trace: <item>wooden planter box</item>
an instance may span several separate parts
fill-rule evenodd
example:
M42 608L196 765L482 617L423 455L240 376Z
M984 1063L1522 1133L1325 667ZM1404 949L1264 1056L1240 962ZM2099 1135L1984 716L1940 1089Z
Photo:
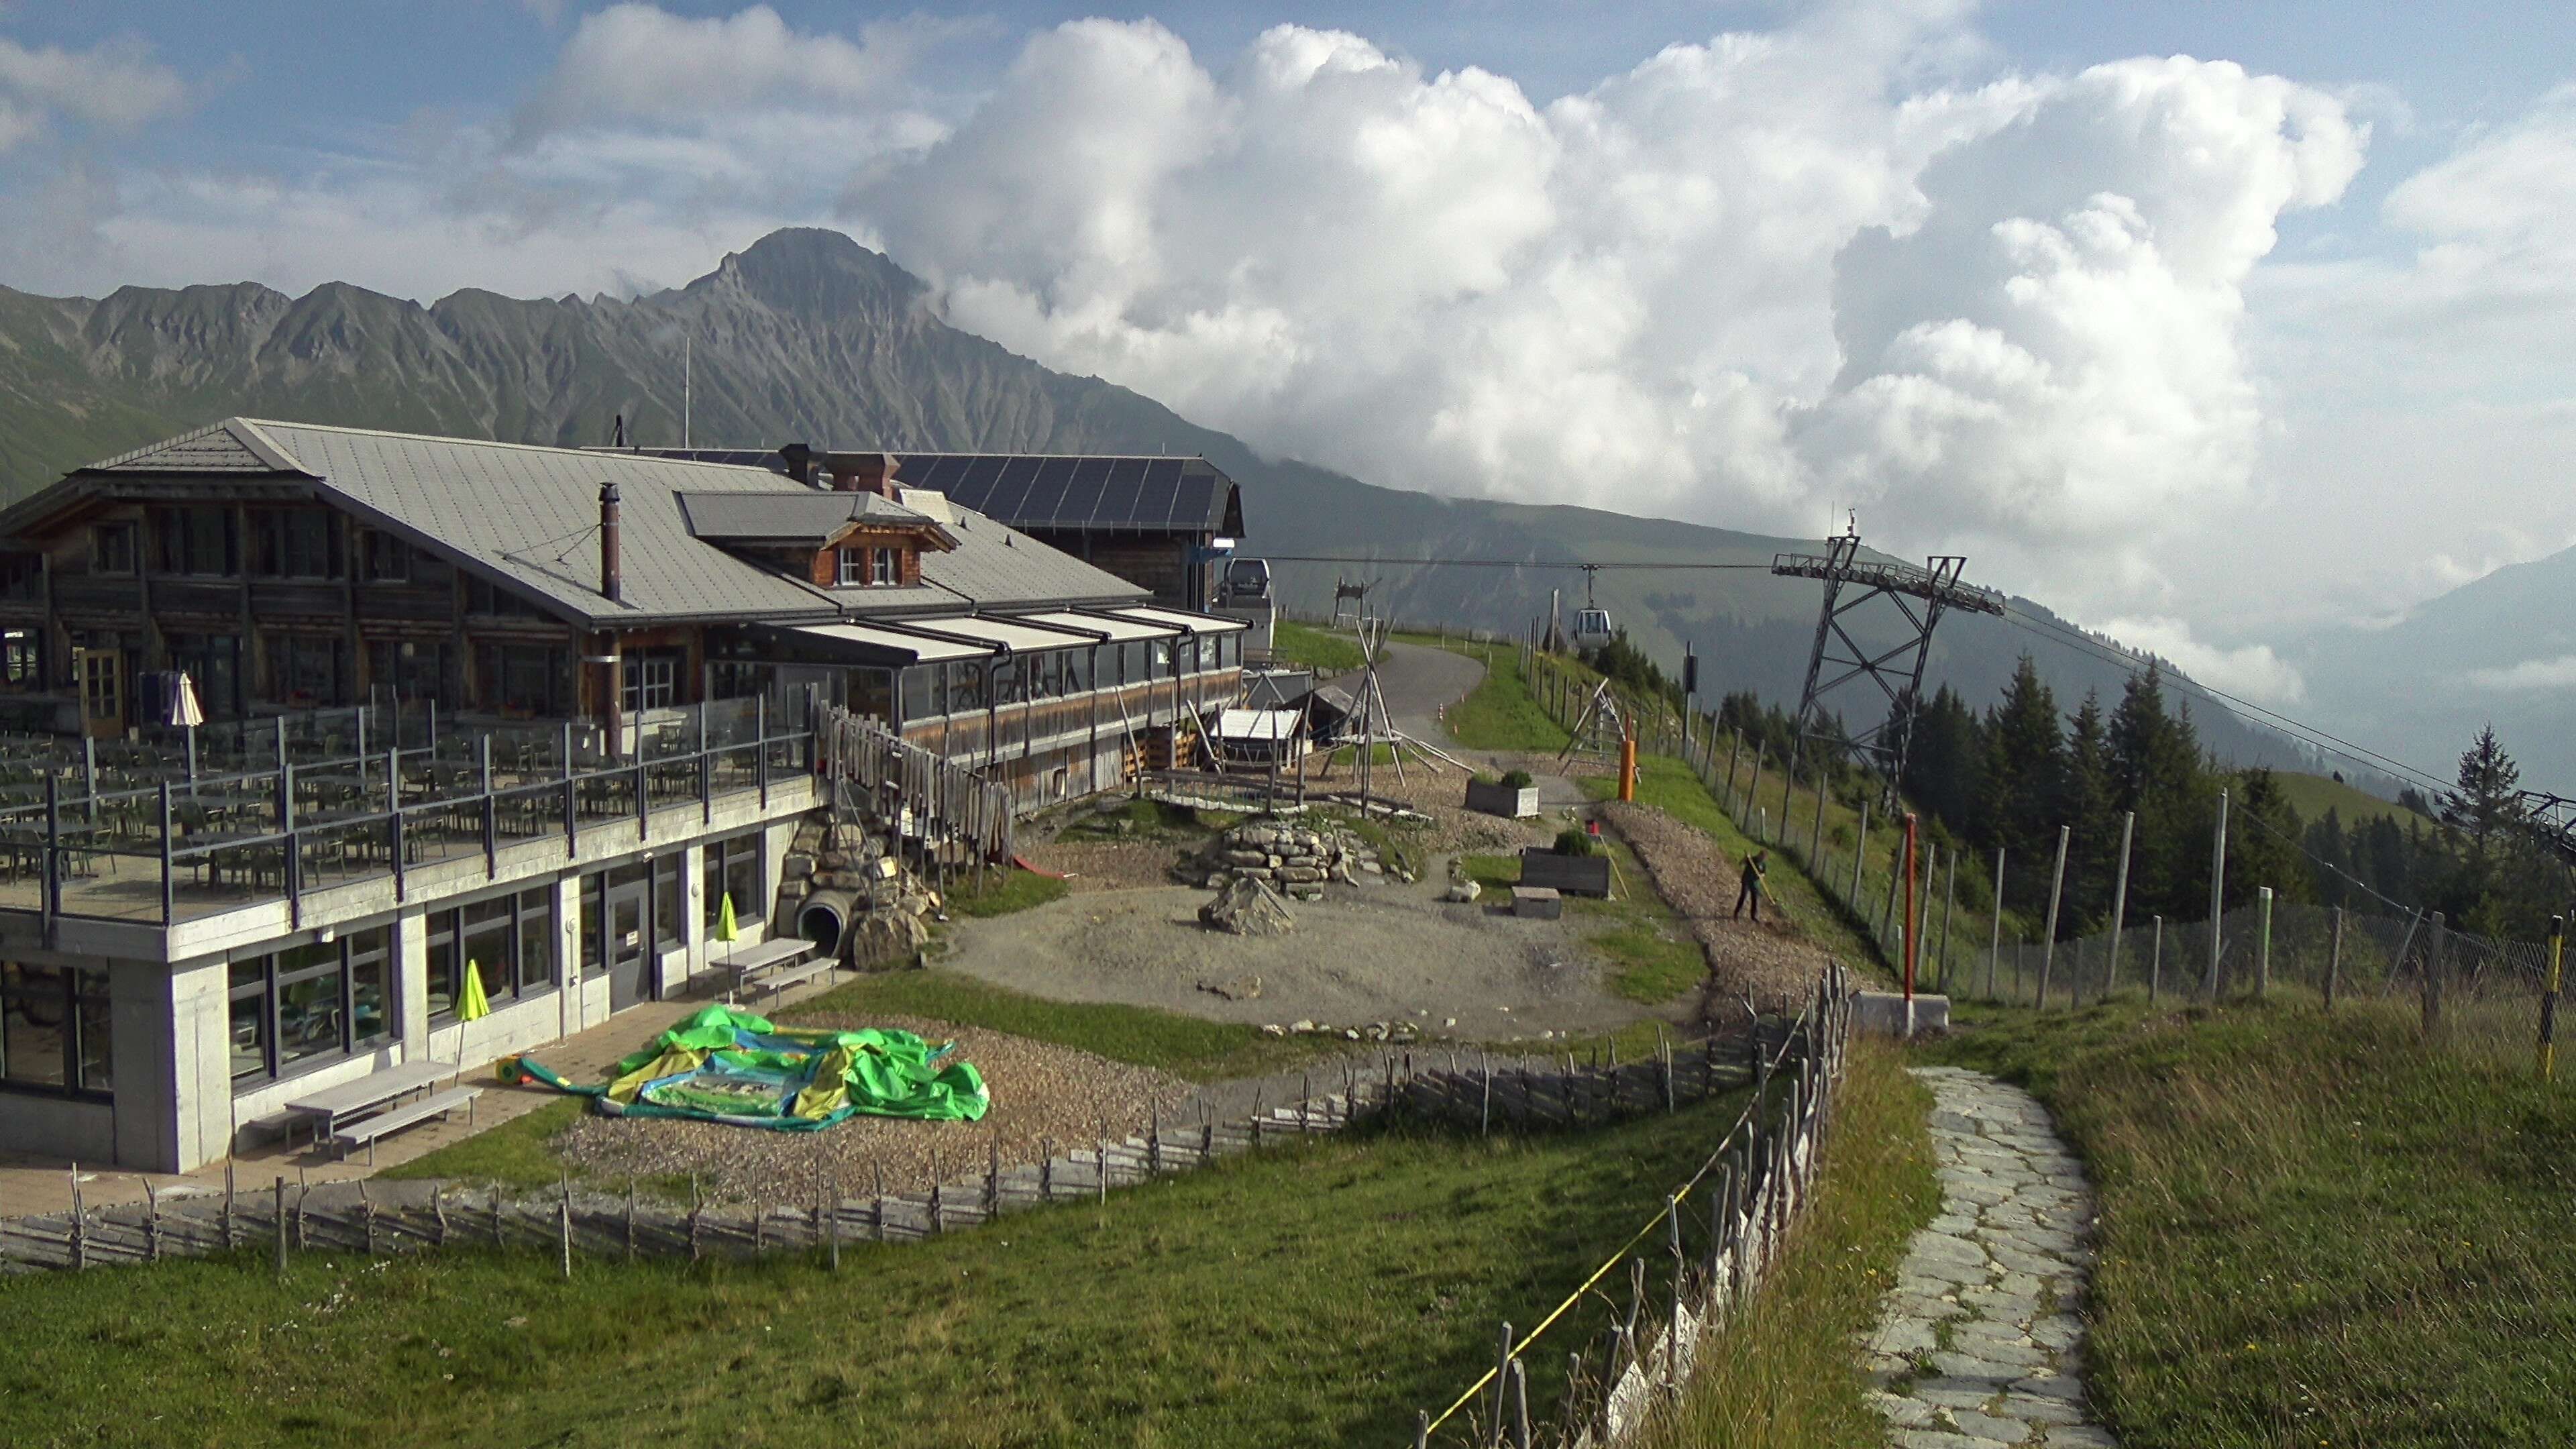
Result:
M1607 899L1611 886L1611 860L1607 855L1565 856L1543 847L1528 847L1521 852L1521 885L1553 888L1564 894L1580 895Z
M1534 786L1515 789L1500 784L1470 778L1466 785L1465 807L1471 810L1512 819L1535 818L1539 812L1539 790Z

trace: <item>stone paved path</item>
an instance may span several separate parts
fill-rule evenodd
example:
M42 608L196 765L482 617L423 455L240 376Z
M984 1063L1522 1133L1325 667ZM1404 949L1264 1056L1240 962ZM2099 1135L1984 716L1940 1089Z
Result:
M1936 1101L1929 1125L1944 1197L1940 1215L1915 1237L1867 1350L1893 1443L1903 1449L1990 1449L2001 1444L2116 1449L2116 1439L2087 1419L2081 1368L2082 1299L2090 1265L2093 1203L2081 1165L2068 1151L2044 1111L2027 1093L1979 1073L1953 1068L1917 1068Z

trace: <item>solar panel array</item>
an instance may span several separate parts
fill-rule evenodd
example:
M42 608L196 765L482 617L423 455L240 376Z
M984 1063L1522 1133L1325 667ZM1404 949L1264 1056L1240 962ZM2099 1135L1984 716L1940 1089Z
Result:
M1024 530L1227 532L1233 483L1220 470L1199 457L899 453L898 482L941 492L960 504ZM785 470L784 460L771 449L641 449L648 455Z
M903 454L897 477L903 484L937 490L957 502L1025 530L1217 530L1223 526L1229 482L1209 464L1197 458L928 454Z

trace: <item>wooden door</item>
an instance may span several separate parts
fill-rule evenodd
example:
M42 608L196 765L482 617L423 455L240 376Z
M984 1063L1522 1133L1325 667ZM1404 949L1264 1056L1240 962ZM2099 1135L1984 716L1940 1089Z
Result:
M85 649L78 654L75 667L82 703L83 733L90 738L123 738L128 727L122 651L115 649Z

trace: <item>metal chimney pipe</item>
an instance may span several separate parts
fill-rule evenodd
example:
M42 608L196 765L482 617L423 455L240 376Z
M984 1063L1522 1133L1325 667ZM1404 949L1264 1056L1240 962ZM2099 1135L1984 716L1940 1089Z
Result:
M599 521L601 577L600 590L610 602L622 602L622 582L620 566L620 496L618 487L613 481L601 484L599 495L600 516Z

